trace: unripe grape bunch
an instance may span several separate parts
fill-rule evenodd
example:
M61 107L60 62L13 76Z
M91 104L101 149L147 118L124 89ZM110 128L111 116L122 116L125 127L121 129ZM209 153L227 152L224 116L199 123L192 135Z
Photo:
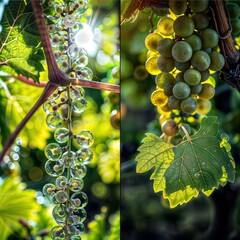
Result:
M81 235L85 229L83 222L86 220L87 214L84 208L88 202L88 197L82 190L84 186L83 179L87 173L86 165L90 163L93 158L93 153L90 148L94 141L94 136L90 131L83 129L76 135L72 129L72 113L82 114L87 106L87 102L85 98L85 92L83 88L79 86L70 86L65 87L61 86L50 96L43 106L44 111L47 113L46 122L50 128L55 130L54 135L55 143L48 144L45 148L45 155L47 159L45 165L45 169L48 175L55 178L54 183L47 183L43 188L44 195L50 199L55 205L52 211L53 217L58 225L51 230L51 235L52 239L81 239ZM61 4L55 1L49 1L49 7L54 9L54 16L47 16L48 29L54 54L60 69L71 77L75 77L86 80L92 80L93 74L91 69L85 66L88 64L88 57L84 47L80 46L78 37L79 31L86 23L80 23L81 16L88 10L88 0L81 1L66 1L66 3ZM72 142L74 138L79 148L76 152L72 150ZM60 111L63 105L67 111L67 116Z
M155 75L156 90L151 94L151 103L156 106L158 111L161 115L160 120L161 125L166 119L173 118L180 116L179 122L188 122L187 118L191 116L199 118L199 114L204 115L208 113L211 109L211 104L210 99L214 97L215 91L215 84L209 80L210 75L221 70L225 64L225 60L218 47L219 36L217 32L211 24L211 11L209 7L209 0L196 1L192 0L187 1L183 0L169 0L170 14L159 19L156 30L148 35L145 40L145 44L148 50L147 60L145 65L147 70L150 74Z

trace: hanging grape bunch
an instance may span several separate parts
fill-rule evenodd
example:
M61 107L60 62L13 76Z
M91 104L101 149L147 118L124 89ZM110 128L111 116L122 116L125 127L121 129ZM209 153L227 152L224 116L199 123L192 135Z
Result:
M182 122L187 122L187 118L192 117L199 118L199 114L204 115L208 113L211 109L211 104L210 99L215 95L215 83L209 80L210 74L221 70L225 63L223 55L219 52L218 43L219 37L217 32L212 28L208 14L209 8L209 1L195 1L171 0L169 3L171 14L160 19L157 25L157 29L146 37L145 44L148 50L148 58L146 62L146 69L150 74L155 75L156 90L152 93L151 98L152 103L157 107L158 111L161 115L160 124L170 117L174 118L180 116Z
M43 105L44 111L47 113L46 122L49 127L55 130L54 135L56 142L48 144L45 148L45 155L48 159L45 165L45 169L48 174L56 179L55 184L49 183L43 187L43 193L52 200L55 205L52 212L53 217L58 225L51 230L51 238L56 239L80 239L80 235L84 232L84 221L87 215L84 208L88 201L87 195L82 191L84 184L83 179L87 172L86 165L90 163L93 157L93 153L90 148L94 141L93 134L87 130L81 130L78 134L74 134L72 130L72 112L80 114L87 108L87 102L85 98L85 93L83 87L70 86L64 87L58 87L56 90ZM91 69L85 66L88 64L88 57L86 51L79 44L77 37L78 31L82 28L81 17L88 9L88 1L68 1L68 3L62 4L55 2L50 2L55 11L55 16L47 16L54 24L48 25L48 28L55 57L61 70L71 77L75 77L86 80L92 80L93 73ZM77 152L72 151L72 140L75 139L79 147ZM67 117L63 117L60 111L62 106L67 106Z

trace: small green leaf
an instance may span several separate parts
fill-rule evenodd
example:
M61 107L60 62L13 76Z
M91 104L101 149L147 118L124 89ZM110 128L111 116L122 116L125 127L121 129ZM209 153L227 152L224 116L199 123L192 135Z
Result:
M44 69L41 62L44 58L43 52L40 46L40 38L38 33L34 15L32 11L31 5L29 0L27 4L23 0L19 1L10 1L8 5L5 9L2 21L3 30L0 36L0 59L1 71L9 73L13 75L22 75L28 78L32 78L35 82L39 81L40 72L45 70Z
M189 201L194 197L197 197L201 191L208 196L220 185L224 186L227 181L233 182L235 177L235 165L231 153L226 148L218 132L218 123L216 117L203 118L200 128L197 133L186 140L182 141L179 145L173 147L158 137L152 134L147 134L147 137L143 139L143 143L138 149L140 152L137 157L137 172L142 173L154 168L155 169L151 177L154 181L154 192L163 191L164 197L168 199L170 203L170 207L175 207Z

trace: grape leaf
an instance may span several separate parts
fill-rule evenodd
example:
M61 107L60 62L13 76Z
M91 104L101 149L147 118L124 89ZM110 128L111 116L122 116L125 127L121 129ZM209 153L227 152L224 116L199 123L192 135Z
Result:
M151 177L154 181L154 185L153 187L155 192L157 192L165 189L165 179L164 175L166 171L167 170L174 159L174 156L173 147L171 144L167 143L162 139L153 134L149 133L147 133L145 138L143 139L143 143L138 149L140 152L136 159L138 161L137 166L137 173L142 173L147 171L154 167L155 169Z
M44 60L44 56L42 48L40 48L40 38L38 33L34 15L31 6L30 1L24 1L10 1L8 5L5 9L2 21L3 30L0 36L0 61L1 71L9 73L13 75L22 75L28 78L32 78L35 82L39 82L39 76L41 71L44 71L41 61Z
M151 136L144 139L143 143L138 149L140 152L137 157L137 172L145 172L154 167L156 167L151 177L154 181L154 192L163 191L163 196L168 199L170 203L170 207L175 207L189 201L194 197L198 196L199 192L202 192L208 196L220 185L224 186L227 181L233 182L235 177L234 162L230 152L221 144L222 140L218 132L218 124L216 116L202 119L200 128L196 134L189 139L183 141L178 145L170 148L170 144L166 143L161 139L156 136L151 134Z

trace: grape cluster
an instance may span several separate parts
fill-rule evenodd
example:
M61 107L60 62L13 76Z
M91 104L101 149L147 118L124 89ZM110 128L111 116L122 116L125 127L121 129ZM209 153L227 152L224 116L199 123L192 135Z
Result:
M54 130L55 128L54 137L57 143L50 143L45 148L45 155L48 159L45 165L45 169L48 175L56 178L55 183L56 184L48 183L43 187L43 192L45 196L50 198L55 205L52 212L54 218L58 225L52 229L51 233L52 239L66 239L66 237L70 237L79 236L84 230L83 222L86 218L86 212L84 208L88 201L88 197L82 190L84 184L83 179L86 174L86 165L90 163L93 157L93 153L90 148L94 141L93 134L87 130L80 131L77 135L72 132L71 121L71 116L72 112L80 113L84 111L87 103L84 97L84 92L83 88L70 86L65 88L60 87L50 96L49 100L45 102L43 107L45 112L48 114L46 118L47 125ZM62 114L58 111L62 105L68 105L68 118L62 117ZM71 149L72 138L74 138L79 147L79 150L75 152ZM63 127L65 123L68 127Z
M232 28L232 33L233 35L237 35L240 34L240 5L239 1L229 1L227 4L227 8L230 19L230 23Z
M84 13L88 10L88 0L75 0L65 1L65 3L60 3L56 1L49 1L50 7L54 9L55 15L47 16L47 21L51 24L48 24L48 31L51 39L51 43L54 53L54 55L61 70L67 73L72 77L76 77L85 80L92 80L93 76L92 70L87 66L89 61L87 53L83 47L79 46L78 39L78 35L79 31L85 27L90 27L85 23L81 23L81 18Z
M44 111L47 113L46 122L49 127L55 130L54 135L55 143L48 144L45 148L45 155L47 159L45 166L46 173L57 180L53 183L47 183L43 188L44 195L49 198L55 205L52 211L53 217L58 225L51 230L51 237L54 239L81 239L81 235L85 228L83 223L86 218L87 214L84 208L88 201L87 195L82 191L84 184L83 179L87 173L86 165L90 163L93 158L93 153L90 148L94 141L94 136L89 130L81 130L78 134L74 134L72 130L72 113L82 114L87 106L87 102L85 98L85 93L82 87L72 85L65 87L59 86L55 92L50 96L43 106ZM48 29L54 54L60 69L71 77L75 77L86 80L92 80L93 76L92 70L87 67L88 61L88 56L84 48L80 46L77 37L80 29L83 29L86 23L81 23L81 18L88 8L88 0L73 1L69 0L62 3L55 1L49 1L50 8L55 14L47 17ZM80 149L73 151L72 144L73 138Z
M213 82L209 81L210 74L221 70L225 63L223 55L219 52L218 43L219 38L218 33L214 30L210 24L210 17L208 16L209 6L209 0L196 1L192 0L170 0L169 3L171 14L161 18L157 25L157 29L146 37L145 44L148 50L148 57L145 65L147 70L150 74L155 75L156 90L151 94L151 102L158 108L158 112L163 115L170 115L169 113L174 112L186 116L200 114L207 114L211 109L211 103L209 100L215 95L215 87Z

